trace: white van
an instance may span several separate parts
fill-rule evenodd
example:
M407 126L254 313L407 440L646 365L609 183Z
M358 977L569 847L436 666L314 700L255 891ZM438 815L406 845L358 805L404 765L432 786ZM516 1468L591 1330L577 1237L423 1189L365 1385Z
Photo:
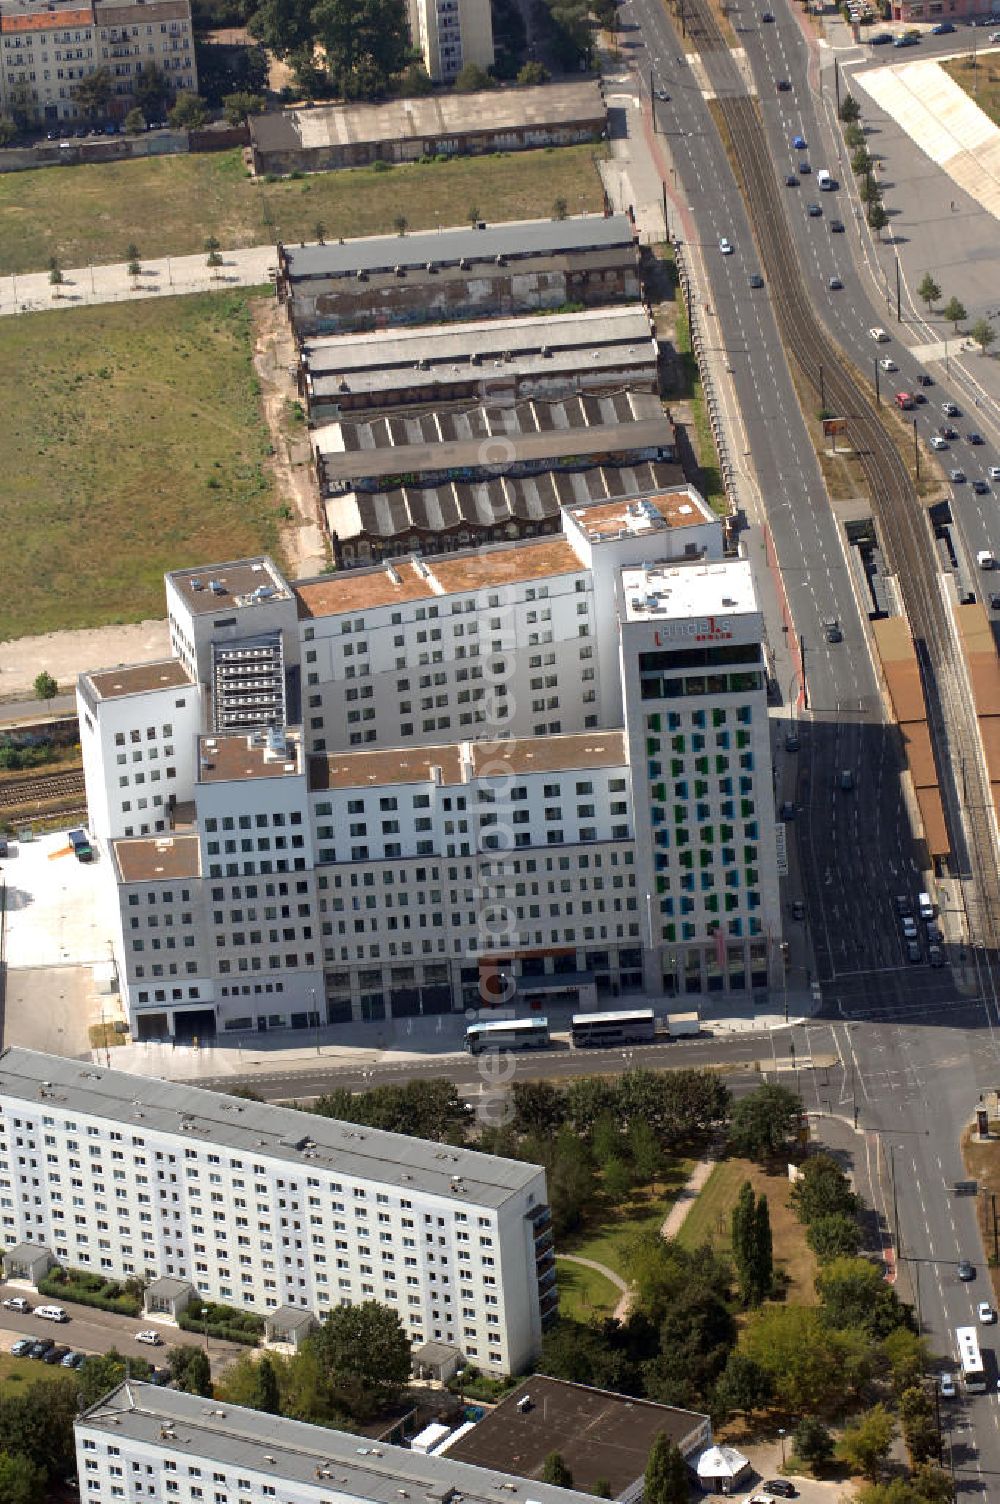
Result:
M816 175L817 186L820 191L831 191L835 186L834 181L829 171L825 169L820 169Z
M62 1307L57 1305L47 1305L36 1308L34 1314L41 1319L62 1323L66 1322L70 1319Z
M931 921L934 917L934 905L930 896L927 892L919 892L917 900L918 912L921 919L925 921Z

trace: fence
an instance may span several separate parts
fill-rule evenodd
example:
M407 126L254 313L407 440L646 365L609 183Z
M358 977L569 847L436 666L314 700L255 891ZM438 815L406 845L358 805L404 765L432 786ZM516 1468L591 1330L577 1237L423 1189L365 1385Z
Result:
M706 357L706 347L699 306L695 299L691 275L686 265L683 244L678 242L675 246L675 259L680 287L685 300L689 327L692 351L696 360L730 514L734 514L740 509L736 469L731 459L728 440L720 415L720 405L715 388L710 364Z

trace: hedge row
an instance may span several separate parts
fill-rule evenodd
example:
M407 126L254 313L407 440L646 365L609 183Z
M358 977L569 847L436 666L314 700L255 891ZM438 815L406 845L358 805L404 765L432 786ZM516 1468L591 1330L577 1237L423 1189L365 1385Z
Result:
M182 1329L250 1346L256 1346L264 1336L265 1322L261 1315L222 1304L202 1301L195 1299L178 1315L178 1324Z
M39 1280L37 1287L40 1294L118 1314L135 1317L142 1313L141 1297L126 1290L120 1282L107 1280L88 1271L56 1268Z

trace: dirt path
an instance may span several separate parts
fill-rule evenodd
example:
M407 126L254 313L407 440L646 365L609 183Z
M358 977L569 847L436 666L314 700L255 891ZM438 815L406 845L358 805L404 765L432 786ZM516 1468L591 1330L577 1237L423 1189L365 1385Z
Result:
M690 1210L714 1168L717 1161L713 1159L702 1159L695 1164L687 1180L681 1190L661 1228L661 1236L667 1240L676 1237Z
M299 399L291 372L297 359L294 341L285 313L275 302L262 300L254 311L254 365L261 382L261 405L274 451L271 461L279 502L285 504L293 515L281 524L281 544L288 573L291 578L307 577L326 569L329 559L321 513L321 502L313 465L307 427L295 417L292 405Z
M628 1314L632 1299L632 1292L626 1281L609 1267L589 1258L568 1254L556 1254L557 1259L576 1264L590 1269L600 1274L616 1287L621 1293L613 1313L614 1320L624 1321Z

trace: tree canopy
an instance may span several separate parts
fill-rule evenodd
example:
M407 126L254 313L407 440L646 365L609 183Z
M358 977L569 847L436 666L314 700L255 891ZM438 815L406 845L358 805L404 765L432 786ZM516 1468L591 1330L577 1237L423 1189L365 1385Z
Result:
M370 1299L352 1307L334 1307L318 1330L306 1339L305 1345L313 1354L332 1396L359 1420L375 1414L393 1401L409 1378L411 1366L411 1344L397 1313L389 1307Z
M826 1325L816 1307L767 1305L751 1315L741 1338L740 1349L771 1377L776 1401L793 1413L829 1413L859 1391L869 1374L869 1342L863 1332L837 1331Z
M876 1340L882 1340L898 1327L909 1325L912 1318L907 1308L902 1305L894 1288L886 1283L881 1270L874 1264L863 1258L836 1258L819 1270L815 1280L823 1320L833 1328L859 1328Z
M787 1150L800 1124L802 1112L801 1100L796 1093L780 1085L765 1083L735 1104L730 1118L730 1143L735 1152L758 1162L774 1159Z

